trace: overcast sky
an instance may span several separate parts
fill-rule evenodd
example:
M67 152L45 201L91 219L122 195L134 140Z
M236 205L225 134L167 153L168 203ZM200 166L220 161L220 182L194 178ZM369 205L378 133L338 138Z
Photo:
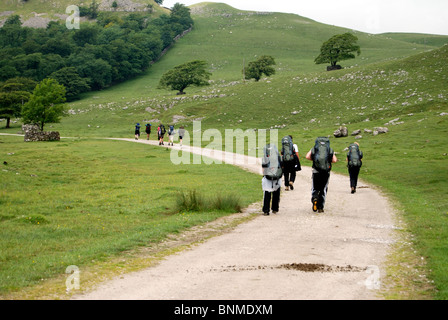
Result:
M226 3L235 8L245 10L279 12L293 13L327 24L339 26L374 34L388 32L405 32L439 34L448 35L448 0L207 0L205 1ZM199 0L164 0L163 5L170 8L176 3L188 5L204 2Z

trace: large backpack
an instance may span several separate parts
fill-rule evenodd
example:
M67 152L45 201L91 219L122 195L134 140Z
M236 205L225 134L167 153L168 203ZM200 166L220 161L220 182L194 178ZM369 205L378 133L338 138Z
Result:
M360 150L359 151L359 147L357 144L353 143L354 144L350 144L349 149L347 156L348 160L348 166L351 167L361 167L362 165L362 160L361 162L362 156L362 154Z
M162 124L160 126L160 131L161 135L164 135L166 132L165 126Z
M292 140L290 136L286 136L282 138L282 149L283 161L286 162L293 161L294 159L294 153Z
M173 135L174 131L174 126L170 125L169 128L169 135Z
M313 168L320 172L329 172L332 166L332 162L330 158L332 152L330 148L330 143L329 138L325 137L318 137L315 142L314 150L313 163Z
M283 173L281 168L281 164L279 160L279 155L277 147L274 145L269 144L264 147L262 162L263 177L264 176L269 180L277 180L281 178Z

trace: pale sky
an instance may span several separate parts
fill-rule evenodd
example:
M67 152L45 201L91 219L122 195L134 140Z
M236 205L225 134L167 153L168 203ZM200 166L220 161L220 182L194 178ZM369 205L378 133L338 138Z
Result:
M216 2L225 3L237 9L246 10L294 13L322 23L343 27L374 34L389 32L404 32L437 34L448 35L448 0L207 0L203 2ZM187 6L202 2L201 0L164 0L163 6L170 8L177 2Z

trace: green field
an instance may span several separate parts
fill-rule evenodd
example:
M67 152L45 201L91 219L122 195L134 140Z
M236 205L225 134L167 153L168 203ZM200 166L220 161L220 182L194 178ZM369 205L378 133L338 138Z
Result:
M178 188L189 188L194 180L204 195L211 196L219 189L211 181L224 178L230 186L234 182L231 177L238 169L228 166L192 166L173 168L164 149L93 139L97 137L133 137L134 123L172 123L174 117L182 116L181 124L191 131L193 119L202 119L202 129L262 129L279 128L279 137L291 133L303 156L311 147L316 136L330 135L341 125L347 125L349 132L387 126L390 132L376 136L362 132L361 148L366 156L360 177L380 187L391 199L407 226L416 255L425 261L425 272L434 285L423 294L433 299L448 299L448 202L446 198L448 175L448 122L448 70L446 66L448 46L440 47L448 38L442 36L390 34L372 35L356 32L362 52L361 56L341 63L346 69L327 73L324 65L313 64L323 40L348 30L321 24L296 15L284 14L258 14L236 10L220 3L192 6L195 28L142 76L105 90L86 94L81 100L67 104L71 115L46 130L59 130L62 136L73 138L50 144L24 144L20 138L0 136L0 160L9 162L0 173L2 188L0 202L2 208L1 233L8 241L2 241L2 273L11 270L34 270L28 278L19 273L11 281L1 276L3 292L21 288L61 273L66 265L86 265L96 256L110 257L124 250L162 239L168 233L215 217L220 214L189 214L191 224L184 225L182 214L168 214L174 205ZM187 95L178 98L175 92L157 89L158 80L167 69L194 59L207 60L212 74L212 85L204 88L186 88ZM243 62L247 63L265 53L277 59L276 75L257 83L242 80ZM244 191L242 198L245 205L260 200L259 177L245 173L247 180L233 187ZM332 147L343 157L343 150L355 137L332 139ZM20 132L20 119L11 130L0 129L4 133ZM333 167L336 172L347 173L342 161ZM409 296L402 287L403 294L390 296L397 299ZM86 237L91 237L88 248L83 247ZM36 251L42 251L42 260L37 258ZM410 277L417 285L421 280ZM66 243L57 244L62 237Z
M173 165L170 160L170 152L165 149L117 141L66 139L58 143L23 143L23 138L0 136L2 159L7 159L7 165L2 165L0 203L2 208L0 218L0 259L1 263L0 292L4 294L35 284L64 272L68 265L85 266L114 256L118 253L141 246L149 246L162 240L169 234L177 233L183 229L215 219L235 211L210 208L202 211L178 210L176 203L181 194L194 192L207 199L213 199L219 193L223 198L227 196L238 199L240 206L244 207L259 200L259 177L227 165L212 166L202 165ZM221 184L227 185L229 190L238 190L238 194L231 192L220 192Z

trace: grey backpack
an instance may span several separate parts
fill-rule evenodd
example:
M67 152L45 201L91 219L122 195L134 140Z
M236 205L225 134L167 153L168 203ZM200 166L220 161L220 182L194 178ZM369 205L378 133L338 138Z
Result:
M287 162L292 161L294 160L294 156L293 145L292 140L290 136L286 136L282 138L282 149L283 161Z
M269 180L277 180L281 178L283 173L281 168L281 164L279 160L279 153L277 147L274 145L269 144L264 147L262 162L263 177L264 176Z

